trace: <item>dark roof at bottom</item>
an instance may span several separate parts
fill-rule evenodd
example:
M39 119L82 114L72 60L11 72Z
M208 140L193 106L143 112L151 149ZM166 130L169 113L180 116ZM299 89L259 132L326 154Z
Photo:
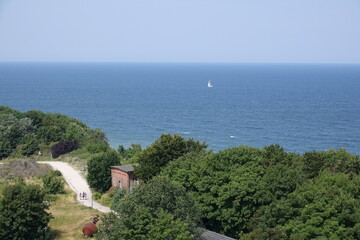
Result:
M218 233L207 230L206 229L202 235L201 233L200 239L203 240L235 240L235 239L219 234Z

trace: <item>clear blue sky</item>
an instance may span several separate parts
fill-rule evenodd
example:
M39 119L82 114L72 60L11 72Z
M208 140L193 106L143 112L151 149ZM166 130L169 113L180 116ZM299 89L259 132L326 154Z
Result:
M360 63L360 0L181 0L29 0L0 0L0 61L106 61L177 62L355 62Z

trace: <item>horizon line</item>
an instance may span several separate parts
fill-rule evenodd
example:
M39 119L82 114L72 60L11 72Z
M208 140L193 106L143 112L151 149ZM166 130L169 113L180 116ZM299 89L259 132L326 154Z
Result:
M127 63L135 64L139 63L140 64L360 64L360 62L229 62L225 61L213 62L209 62L203 61L205 62L197 61L199 62L191 61L6 61L0 60L0 63L120 63L129 64Z

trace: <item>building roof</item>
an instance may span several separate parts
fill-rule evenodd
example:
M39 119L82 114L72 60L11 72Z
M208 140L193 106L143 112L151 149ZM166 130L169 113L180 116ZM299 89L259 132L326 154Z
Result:
M200 239L203 240L235 240L235 239L219 234L218 233L207 230L206 230L201 234Z
M133 172L134 170L134 166L132 165L123 165L119 166L111 166L111 168L116 169L129 173L129 172Z

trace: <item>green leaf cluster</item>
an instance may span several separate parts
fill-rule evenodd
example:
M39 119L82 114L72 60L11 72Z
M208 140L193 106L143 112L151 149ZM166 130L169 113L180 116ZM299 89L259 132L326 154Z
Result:
M61 174L61 172L52 170L42 177L42 180L45 192L49 194L60 194L64 192L64 188L65 184L64 180Z
M119 145L117 150L119 153L121 157L122 162L126 162L130 163L134 162L135 159L132 158L136 158L136 155L142 151L142 148L140 144L131 144L129 148L126 149L123 145Z
M45 200L45 193L38 185L27 185L23 182L18 182L15 184L4 187L0 201L0 239L7 240L11 240L15 239L19 240L38 239L44 239L51 216L46 210L49 206Z
M118 153L114 150L110 149L111 150L96 155L89 160L87 164L88 173L87 177L87 181L91 188L99 192L104 193L110 189L111 185L111 172L110 167L115 166L120 164L120 157Z
M284 235L283 239L360 239L360 202L359 198L360 194L360 177L357 175L349 175L342 173L333 173L329 171L322 171L319 176L308 181L299 187L286 198L276 201L265 207L259 210L259 217L256 219L258 228L243 239L268 239L266 238L260 238L259 235L265 232L270 232L276 229Z
M185 189L171 182L165 178L155 177L147 183L139 186L119 200L119 203L114 205L113 209L114 213L110 214L103 219L103 224L99 226L99 230L98 239L125 239L130 240L137 239L142 240L163 239L190 240L199 235L200 217L200 213L190 196L186 193Z
M136 155L136 162L140 164L135 170L135 172L142 180L147 181L158 174L159 174L162 168L167 165L167 163L176 159L182 156L187 153L200 151L206 148L208 146L204 143L200 143L199 141L195 141L191 138L186 141L181 135L162 134L154 143Z

